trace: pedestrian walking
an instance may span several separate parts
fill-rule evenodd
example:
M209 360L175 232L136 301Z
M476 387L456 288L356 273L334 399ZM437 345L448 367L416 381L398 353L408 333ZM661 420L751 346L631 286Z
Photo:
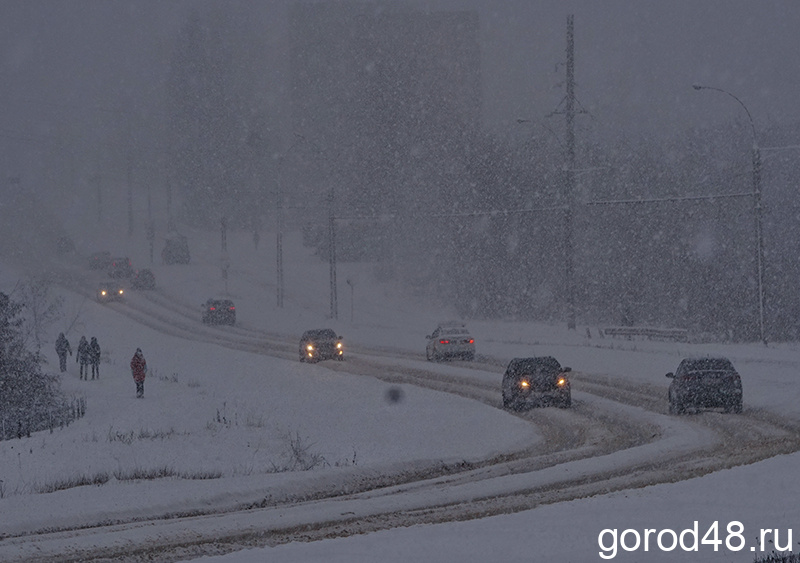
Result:
M93 381L95 378L99 379L99 366L101 354L101 350L96 338L97 337L92 337L89 346L89 355L91 367L91 377Z
M79 342L77 349L76 362L78 362L80 366L80 379L88 379L89 372L90 354L89 344L85 336L82 336Z
M55 347L59 360L60 366L60 370L63 374L66 370L67 355L68 353L71 357L73 353L69 342L62 331L56 340Z
M141 349L137 348L130 365L133 378L136 384L137 398L142 398L144 393L144 385L147 369L147 365Z

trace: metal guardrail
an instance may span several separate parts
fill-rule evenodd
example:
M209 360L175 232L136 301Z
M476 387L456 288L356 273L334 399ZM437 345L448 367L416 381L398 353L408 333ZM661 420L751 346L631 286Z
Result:
M688 330L679 328L634 327L632 326L619 326L615 327L606 327L601 329L601 334L605 336L626 338L630 340L634 338L652 340L661 340L683 342L688 342Z

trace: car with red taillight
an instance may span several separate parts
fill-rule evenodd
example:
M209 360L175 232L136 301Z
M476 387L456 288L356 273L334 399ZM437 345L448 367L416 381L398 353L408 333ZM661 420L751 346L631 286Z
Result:
M133 276L134 272L131 261L128 257L112 257L107 267L107 273L110 278L114 278L116 279L123 278L127 279Z
M219 325L235 325L236 319L236 309L232 300L228 299L208 299L203 306L202 322L206 324Z
M730 360L724 357L701 357L697 358L684 358L674 373L670 372L665 375L672 380L668 390L669 410L670 414L681 414L691 410L696 411L703 409L721 409L725 412L742 413L742 384L740 376Z
M475 341L464 323L452 322L440 324L431 334L427 336L426 355L428 361L440 361L450 359L463 359L469 361L475 360Z

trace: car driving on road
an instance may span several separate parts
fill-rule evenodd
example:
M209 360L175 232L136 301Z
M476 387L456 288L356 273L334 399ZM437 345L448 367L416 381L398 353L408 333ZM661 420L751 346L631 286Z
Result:
M475 354L475 342L465 324L456 322L450 323L442 323L435 329L433 333L427 336L426 357L428 361L439 361L447 359L458 358L470 361L474 360Z
M107 269L112 259L110 251L97 251L90 255L87 265L88 265L89 269L96 270L100 270Z
M571 387L567 374L573 371L568 367L562 367L554 357L548 356L540 357L514 358L508 365L502 380L502 396L504 408L515 410L551 405L566 408L571 406Z
M128 257L112 257L108 265L107 270L108 276L112 278L130 278L134 273L131 261Z
M203 306L202 322L205 324L220 325L218 324L235 325L236 319L236 310L233 301L229 299L212 299L207 300Z
M315 329L304 332L301 338L299 346L299 357L300 361L316 362L327 359L336 359L340 361L344 359L344 348L342 342L342 337L337 335L335 331L331 329Z
M150 290L155 289L156 285L154 273L149 269L138 269L136 271L131 279L131 285L133 289L142 290Z
M740 376L729 359L722 357L705 357L701 358L684 358L674 373L670 372L665 375L672 379L668 393L670 414L681 414L690 409L694 410L712 408L720 408L727 412L742 413L742 385Z
M119 283L114 281L107 281L109 282L104 282L99 285L97 293L97 300L102 303L113 301L119 301L123 299L125 290L123 286Z

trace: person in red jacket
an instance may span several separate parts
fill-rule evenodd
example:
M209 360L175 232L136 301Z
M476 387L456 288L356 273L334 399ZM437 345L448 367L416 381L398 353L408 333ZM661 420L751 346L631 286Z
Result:
M147 365L141 349L137 348L130 364L133 378L136 384L137 398L142 398L144 393L144 385L147 369Z

